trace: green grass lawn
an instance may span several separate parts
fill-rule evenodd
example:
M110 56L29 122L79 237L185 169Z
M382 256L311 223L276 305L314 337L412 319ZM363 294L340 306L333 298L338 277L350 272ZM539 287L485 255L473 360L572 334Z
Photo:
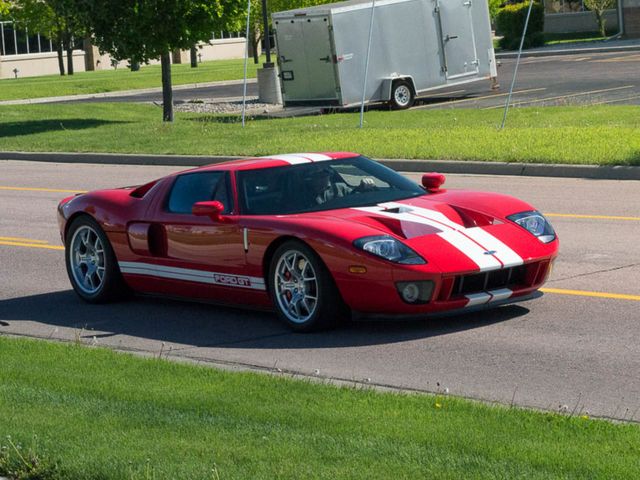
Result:
M0 476L26 471L35 463L35 475L23 478L54 479L315 479L556 479L632 479L640 470L640 428L634 424L622 424L483 404L449 397L396 394L318 384L251 373L233 373L154 359L144 359L100 349L0 337Z
M599 31L594 31L590 32L559 33L545 33L545 45L561 44L586 42L601 41L607 38L600 35ZM616 32L609 32L607 33L612 35Z
M80 72L70 76L63 76L56 75L0 80L0 101L6 100L25 99L56 96L88 94L157 87L161 87L161 70L159 65L141 66L140 71L132 72L126 68L120 67L116 70L112 69L89 72ZM172 65L172 84L176 85L242 79L244 71L244 60L240 59L211 61L200 63L198 67L192 69L189 64L178 64ZM248 77L255 78L258 65L254 64L252 59L248 61Z
M340 114L273 120L250 120L244 130L235 117L179 113L174 124L162 124L160 108L146 104L96 104L0 106L0 151L49 151L225 155L263 155L286 152L347 150L359 152L375 158L413 158L612 165L640 165L640 106L624 106L515 108L510 111L508 126L504 131L497 130L503 113L499 110L458 109L454 110L373 111L366 114L366 127L358 129L358 114Z

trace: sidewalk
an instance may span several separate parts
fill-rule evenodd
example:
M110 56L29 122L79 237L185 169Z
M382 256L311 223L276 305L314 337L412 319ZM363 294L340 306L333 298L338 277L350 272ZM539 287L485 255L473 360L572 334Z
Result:
M0 105L13 105L36 104L66 101L73 100L82 100L98 98L113 98L131 96L150 93L158 93L162 92L162 87L156 87L152 88L96 93L91 94L73 95L27 99L10 100L0 101ZM223 81L201 83L178 85L172 87L173 91L185 90L197 88L211 87L242 84L244 80L229 80ZM256 83L258 79L252 78L247 80L247 84Z
M630 39L626 40L609 40L556 44L539 48L523 50L522 57L552 56L559 55L579 55L599 53L610 53L617 52L621 53L633 51L640 51L640 39ZM496 53L496 58L517 58L518 51L508 51Z
M383 164L397 171L410 172L433 172L459 174L528 176L618 180L640 180L640 166L606 166L492 162L415 159L377 159ZM238 157L183 155L119 154L103 153L61 153L39 152L0 152L0 160L38 161L60 163L82 163L136 165L155 165L185 167L192 167L244 158Z

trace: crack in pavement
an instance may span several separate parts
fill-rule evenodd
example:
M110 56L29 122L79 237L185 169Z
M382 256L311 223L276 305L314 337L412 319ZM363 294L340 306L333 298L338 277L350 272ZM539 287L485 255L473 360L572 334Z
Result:
M229 346L234 345L239 345L245 343L262 340L281 337L290 336L295 334L292 332L281 332L283 333L278 333L247 338L243 339L231 340L226 342L222 342L192 346L187 346L175 348L173 350L174 352L178 351L183 352L190 350L204 348L213 348Z
M640 266L640 263L636 263L627 265L600 270L595 271L591 272L583 273L571 276L559 278L547 281L547 283L552 283L567 280L573 279L581 277L589 276L601 273L606 273L624 269Z

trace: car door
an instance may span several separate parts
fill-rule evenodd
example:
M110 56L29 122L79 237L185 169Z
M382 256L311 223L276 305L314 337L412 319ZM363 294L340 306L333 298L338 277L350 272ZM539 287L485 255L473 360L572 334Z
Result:
M184 296L232 300L237 290L264 290L264 280L245 276L245 253L243 245L243 232L238 223L238 217L232 192L230 173L223 171L199 171L177 175L171 184L152 209L147 221L129 226L130 243L138 231L146 232L146 253L144 260L137 265L125 265L124 273L152 276L155 283L160 282L163 286L152 290ZM193 215L192 208L196 202L219 200L225 207L219 219Z

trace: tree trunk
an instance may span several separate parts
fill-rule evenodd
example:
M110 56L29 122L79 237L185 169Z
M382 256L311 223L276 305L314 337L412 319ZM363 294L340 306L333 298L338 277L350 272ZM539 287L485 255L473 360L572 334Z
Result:
M191 47L190 52L190 56L191 68L196 68L198 67L197 48L195 45Z
M604 11L602 11L596 10L595 13L599 27L600 34L602 37L606 36L606 30L605 26L606 20L604 16Z
M172 95L171 72L171 56L169 50L161 55L162 86L163 100L163 121L168 122L173 122L173 102Z
M67 56L67 67L68 75L73 75L74 73L73 58L73 47L68 45L66 50Z
M252 50L253 56L254 64L258 64L259 62L259 54L258 49L259 37L258 35L254 33L251 37Z
M56 42L56 46L58 61L59 71L61 76L65 76L65 70L64 61L63 48L61 36L58 36Z
M68 30L64 36L66 50L67 60L67 71L68 75L74 75L73 56L73 38L70 32Z

